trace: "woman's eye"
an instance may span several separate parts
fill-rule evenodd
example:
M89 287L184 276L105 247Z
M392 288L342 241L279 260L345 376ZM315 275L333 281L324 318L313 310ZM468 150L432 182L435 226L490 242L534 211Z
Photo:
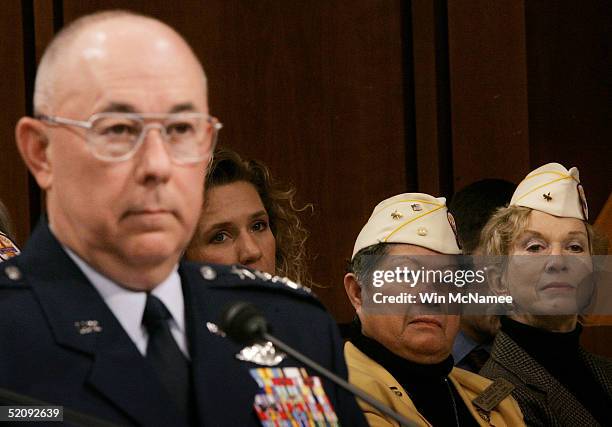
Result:
M544 248L545 247L541 244L539 243L531 243L527 245L526 249L529 253L530 252L536 253L542 251Z
M222 243L226 241L229 237L226 232L220 232L216 234L215 234L210 241L212 243Z
M568 248L571 252L580 253L584 251L584 249L582 245L580 244L570 244L568 247Z
M252 229L254 231L262 231L267 229L268 227L268 223L265 221L258 221L253 224Z

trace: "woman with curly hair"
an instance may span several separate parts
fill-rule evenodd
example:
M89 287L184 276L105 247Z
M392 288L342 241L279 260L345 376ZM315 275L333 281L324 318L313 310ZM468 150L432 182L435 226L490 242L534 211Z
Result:
M219 147L216 151L206 179L204 203L196 231L186 251L186 258L195 261L223 264L240 264L272 274L282 275L307 286L311 286L311 280L307 271L305 242L308 236L298 216L307 206L298 210L295 204L295 189L291 188L287 189L283 188L273 179L267 166L256 160L244 160L235 152L227 148Z

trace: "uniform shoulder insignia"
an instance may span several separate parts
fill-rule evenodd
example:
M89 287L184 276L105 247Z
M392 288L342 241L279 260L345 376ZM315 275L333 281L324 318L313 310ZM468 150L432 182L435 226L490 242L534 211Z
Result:
M304 286L286 277L276 276L269 273L252 269L239 265L217 265L207 264L197 266L201 277L215 287L225 287L229 286L234 287L258 287L278 290L279 288L284 290L296 292L301 295L314 296L310 288Z
M309 294L312 293L310 289L300 284L293 281L286 277L276 276L269 273L256 270L237 265L232 265L226 273L233 276L241 281L258 281L263 283L280 285L291 289L305 292Z

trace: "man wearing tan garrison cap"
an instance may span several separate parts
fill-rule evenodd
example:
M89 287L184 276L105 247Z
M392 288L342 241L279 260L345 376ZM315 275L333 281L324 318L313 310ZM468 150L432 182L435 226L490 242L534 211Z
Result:
M452 216L448 214L444 198L435 198L427 194L410 193L397 195L378 204L357 238L349 268L344 280L345 289L358 317L357 329L345 347L350 382L373 395L390 407L421 426L445 426L450 425L473 426L512 426L523 425L522 416L517 404L502 385L494 385L499 393L484 392L492 382L476 374L454 367L450 352L459 327L459 316L446 314L441 304L400 303L403 293L388 293L384 304L380 294L393 285L388 280L394 280L412 291L405 299L413 298L422 283L414 287L406 286L406 277L397 276L391 279L392 272L399 272L405 267L412 270L438 269L445 270L456 268L456 255L461 252L457 244ZM370 426L397 426L396 422L365 403L360 402Z

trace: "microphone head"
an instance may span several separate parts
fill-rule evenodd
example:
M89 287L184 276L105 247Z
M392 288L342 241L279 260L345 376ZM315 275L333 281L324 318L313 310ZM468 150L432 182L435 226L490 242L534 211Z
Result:
M265 318L253 304L246 302L234 302L225 307L222 313L219 325L220 329L229 337L234 341L242 345L251 345L263 339L263 334L267 332L268 328L267 322Z

